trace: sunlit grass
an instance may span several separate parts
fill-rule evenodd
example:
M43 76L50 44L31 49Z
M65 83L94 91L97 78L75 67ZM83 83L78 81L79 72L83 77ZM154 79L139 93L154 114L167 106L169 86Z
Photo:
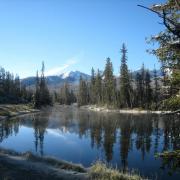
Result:
M121 172L116 169L114 169L111 167L107 167L107 165L99 161L95 163L91 168L89 172L90 176L91 179L96 180L143 180L143 178L138 175L131 173L133 174L129 173L125 173Z

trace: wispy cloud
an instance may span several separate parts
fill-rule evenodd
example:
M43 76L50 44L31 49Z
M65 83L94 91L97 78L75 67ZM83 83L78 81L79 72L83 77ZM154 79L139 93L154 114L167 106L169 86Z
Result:
M66 69L75 64L78 62L76 59L71 59L69 60L64 64L62 66L56 67L51 69L46 72L45 73L46 76L54 75L58 75L64 72Z

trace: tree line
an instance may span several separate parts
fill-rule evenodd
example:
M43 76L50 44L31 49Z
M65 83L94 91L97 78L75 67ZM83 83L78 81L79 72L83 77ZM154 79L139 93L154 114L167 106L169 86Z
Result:
M28 90L25 86L21 84L19 77L7 72L2 67L0 70L0 103L10 103L33 102L34 106L38 108L45 105L49 105L53 104L53 101L68 105L72 103L77 102L79 106L91 104L105 105L109 107L128 108L136 108L134 107L149 109L156 109L161 108L165 110L174 110L179 109L180 105L180 39L179 41L180 34L179 25L180 27L179 4L177 0L167 0L167 2L159 5L155 5L149 8L142 6L140 6L155 13L163 20L165 30L160 32L159 34L151 37L149 42L157 43L159 47L149 52L157 56L162 64L163 79L160 80L155 69L153 77L151 77L150 72L142 65L141 71L134 76L129 70L127 64L127 50L124 43L121 50L122 56L121 58L120 75L117 79L113 73L113 66L110 58L107 58L105 68L103 72L99 70L95 71L92 67L91 80L88 81L80 77L79 87L77 92L73 90L68 83L65 83L63 87L59 91L52 94L49 91L44 73L44 62L42 66L40 78L37 72L35 92Z
M92 68L91 75L91 79L87 80L80 77L78 90L76 92L66 81L64 84L58 91L53 93L49 91L45 75L44 76L45 66L43 61L42 64L42 68L40 72L40 77L37 70L35 89L33 90L29 90L23 85L22 85L19 77L7 72L2 68L0 70L0 103L26 103L30 102L37 108L48 105L53 105L54 102L69 105L77 102L79 106L94 104L102 106L106 106L110 108L137 108L150 109L157 110L162 104L162 100L172 95L171 88L166 94L161 87L163 83L157 75L156 69L154 69L154 74L152 78L149 70L142 65L141 70L134 75L133 73L129 71L127 63L127 49L124 43L121 50L122 57L121 55L120 76L116 77L113 72L113 65L110 58L107 57L104 71L100 71L99 69L95 72L94 68Z
M32 101L32 97L33 93L31 90L27 90L25 85L22 85L20 80L19 76L15 76L11 73L7 71L3 68L0 68L0 103L27 103Z
M23 84L22 83L19 76L17 75L15 76L11 73L7 71L3 68L0 68L0 104L5 104L9 103L12 104L27 103L31 103L33 107L37 108L41 108L42 106L53 105L54 102L57 102L61 104L65 104L69 105L72 103L76 102L76 95L75 95L73 90L70 89L70 85L68 83L64 83L64 85L60 88L58 92L54 92L54 93L50 92L49 88L48 87L46 78L44 73L45 69L45 66L43 61L42 63L42 67L39 76L39 74L38 70L36 76L35 87L29 88L28 88Z
M40 78L37 71L36 82L36 84L35 89L31 88L28 89L24 84L22 84L20 79L18 75L15 76L11 73L7 71L3 68L0 68L0 104L5 104L9 103L13 104L26 103L31 103L34 107L39 108L43 106L50 105L52 105L52 96L47 86L46 77L45 79L44 72L45 67L44 65L44 61L42 64L41 74Z
M124 108L136 108L134 107L149 109L157 109L159 105L159 100L164 98L160 96L160 81L158 80L157 73L156 69L154 69L154 74L152 78L149 71L143 64L141 70L134 75L129 71L127 63L127 49L124 43L121 50L122 58L121 56L120 75L118 78L114 76L113 71L113 65L110 58L107 58L105 68L103 72L98 69L96 73L92 67L91 78L90 82L81 78L80 79L78 95L78 102L79 106L90 104L105 105L109 107Z
M157 4L149 8L144 6L140 5L139 6L151 11L159 16L162 20L162 24L164 25L165 29L158 34L152 36L147 42L159 45L156 49L148 50L148 52L156 56L159 60L162 65L161 67L163 74L163 79L159 80L158 79L156 70L154 70L154 76L155 77L151 78L148 70L145 70L144 66L142 66L141 72L136 74L136 78L132 78L131 74L128 69L127 64L127 56L126 58L127 49L123 47L121 51L122 55L120 72L121 72L120 78L120 83L118 84L116 79L114 79L113 72L112 64L109 58L107 60L105 69L100 78L98 70L94 78L92 77L90 84L81 79L79 90L79 105L82 105L91 103L114 106L127 108L140 107L148 109L157 109L159 108L165 110L179 110L175 112L179 112L180 102L180 27L180 18L179 14L180 4L178 0L167 0L165 3ZM99 90L97 90L97 86L94 86L98 84ZM82 92L86 90L88 92ZM92 76L94 73L94 69L93 71Z

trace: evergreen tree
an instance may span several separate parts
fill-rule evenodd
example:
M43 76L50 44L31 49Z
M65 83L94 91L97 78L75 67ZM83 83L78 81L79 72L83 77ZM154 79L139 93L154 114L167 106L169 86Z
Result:
M96 103L96 99L95 86L95 72L93 68L92 68L91 72L91 76L90 89L90 103L92 104Z
M34 101L34 106L38 108L41 106L40 99L40 82L38 72L37 70L36 79L36 87Z
M134 81L132 71L129 75L130 79L130 83L131 87L130 92L130 100L131 108L135 106L137 100L136 97L136 92L134 87L133 86Z
M136 74L136 96L137 100L138 100L136 105L139 107L145 108L149 108L150 104L150 103L152 100L152 96L151 79L150 74L148 70L145 70L144 64L143 63L141 70L141 72Z
M153 49L152 53L157 56L162 63L166 71L167 70L171 73L170 77L168 74L168 79L169 83L167 83L171 86L172 90L172 94L174 95L178 93L180 94L180 39L180 23L179 8L180 10L179 0L167 0L167 2L154 6L151 7L150 10L157 14L161 18L162 18L164 26L165 26L165 30L156 35L151 37L150 42L154 43L154 42L158 43L159 47L155 49Z
M123 44L122 47L121 51L122 55L121 61L120 74L120 99L122 107L132 107L130 98L131 96L131 89L132 89L131 87L129 75L127 63L127 58L126 53L127 55L127 50L125 46L125 44Z
M37 72L36 82L36 86L35 99L34 105L35 103L35 107L40 108L41 106L52 105L52 98L50 94L49 90L47 86L46 79L44 73L45 69L44 62L42 62L41 76L40 79Z
M81 75L80 78L79 89L78 93L79 91L78 98L78 104L79 106L86 105L89 103L89 99L88 86L87 82L84 80L83 79Z
M0 97L2 98L3 97L5 92L4 93L4 89L5 75L5 70L2 68L0 68ZM1 101L2 101L2 100L1 99Z
M146 71L145 76L145 92L144 96L145 94L144 100L145 98L146 109L149 109L152 101L152 91L150 83L151 83L151 79L150 76L149 71Z
M141 94L142 92L141 97L141 107L145 108L145 102L146 104L145 100L146 101L145 97L146 99L145 95L146 97L145 90L145 79L146 71L144 66L144 62L142 65L141 72L141 79L142 83L141 81L142 87L142 89Z
M16 76L14 82L14 95L15 97L19 97L20 99L21 95L21 85L19 76Z
M101 74L99 70L100 69L98 69L95 79L95 98L96 96L95 101L96 104L100 104L102 101L102 79Z
M75 94L73 90L71 88L70 95L70 100L71 104L74 103L76 103L77 99Z
M115 90L116 89L115 86L113 72L113 68L112 63L110 59L111 58L107 58L104 72L104 89L103 87L104 94L104 103L108 105L112 105L114 104Z
M143 90L142 77L140 73L137 73L136 76L136 97L137 101L136 106L138 107L142 107L143 103Z
M52 103L52 101L49 90L48 89L44 73L45 69L44 62L42 62L41 76L40 81L40 104L43 105L51 105Z
M14 77L14 75L7 71L6 72L4 68L0 68L0 103L19 103L30 102L32 100L30 96L32 95L31 92L26 90L27 89L22 87L19 76ZM26 94L26 96L23 95ZM29 98L26 97L29 96Z
M64 85L64 93L63 91L64 95L64 104L69 105L71 104L70 95L69 84L66 82Z
M171 109L172 105L172 103L175 109L179 109L180 105L180 50L180 14L179 16L180 5L179 0L168 0L165 2L160 4L156 4L150 7L151 8L144 7L148 9L154 13L156 13L162 20L162 24L164 25L165 29L157 34L151 37L149 41L150 42L154 44L156 43L159 46L155 49L148 51L158 57L163 66L162 67L164 72L167 72L165 77L164 80L164 85L166 86L162 86L162 94L164 94L165 101L163 100L161 104L163 108L165 103L166 108Z
M160 97L160 90L159 92L160 89L158 81L157 72L155 67L154 70L154 87L153 100L155 104L155 109L159 108L158 107L158 101L160 100L159 95Z
M70 90L69 84L66 82L62 88L61 87L60 94L60 104L64 104L69 105L75 102L76 102L76 98L74 94L73 90Z

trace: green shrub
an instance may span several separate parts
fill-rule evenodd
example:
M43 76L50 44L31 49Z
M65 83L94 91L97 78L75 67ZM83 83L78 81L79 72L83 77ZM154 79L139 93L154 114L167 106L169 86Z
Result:
M160 158L162 161L162 163L161 167L163 168L167 168L169 172L169 174L172 174L174 172L180 172L180 150L176 150L172 151L166 151L162 153L158 154L155 155L156 158Z
M170 97L170 98L163 101L161 107L162 110L170 110L174 111L180 109L180 96L172 96L174 97Z

